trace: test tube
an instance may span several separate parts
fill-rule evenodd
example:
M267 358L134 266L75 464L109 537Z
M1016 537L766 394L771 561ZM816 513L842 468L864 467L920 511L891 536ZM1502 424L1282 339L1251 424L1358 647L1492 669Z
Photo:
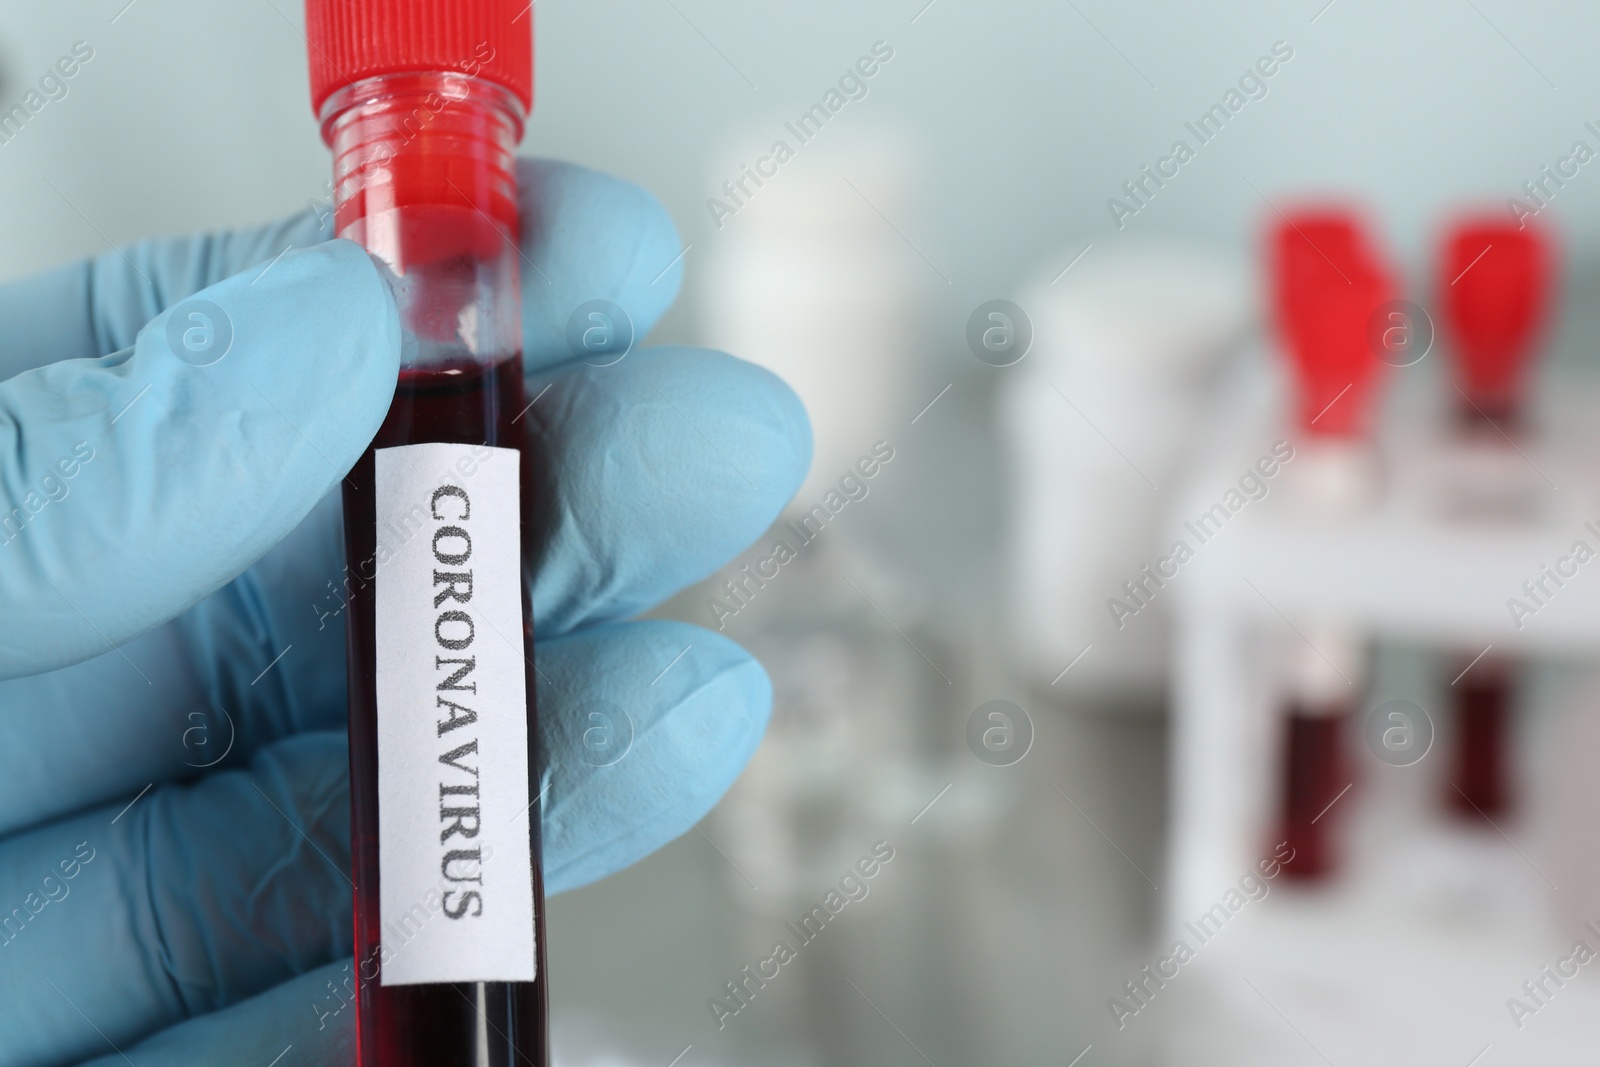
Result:
M1494 215L1477 215L1460 219L1447 230L1440 253L1438 280L1442 325L1449 338L1458 435L1467 446L1509 455L1530 432L1525 396L1531 359L1547 312L1553 258L1548 239L1539 227ZM1469 662L1451 688L1455 721L1451 783L1445 795L1447 806L1466 818L1494 818L1510 807L1509 745L1516 662L1495 652Z
M532 98L531 11L510 0L306 0L306 26L314 108L334 157L335 234L364 246L389 271L402 329L402 365L394 399L378 435L344 481L345 543L352 594L348 627L349 709L358 1062L369 1067L543 1067L549 1062L530 601L520 570L533 493L516 418L524 407L519 294L519 214L513 155Z
M1320 520L1337 521L1372 505L1380 488L1368 426L1383 367L1367 340L1373 316L1391 297L1394 286L1357 211L1338 206L1321 206L1282 214L1268 241L1273 311L1280 342L1292 372L1297 457L1292 485L1299 506ZM1335 866L1332 806L1351 781L1341 745L1347 722L1359 698L1365 656L1358 635L1345 625L1322 617L1303 621L1301 647L1291 662L1285 718L1280 826L1294 857L1283 866L1290 876L1315 879L1328 875Z

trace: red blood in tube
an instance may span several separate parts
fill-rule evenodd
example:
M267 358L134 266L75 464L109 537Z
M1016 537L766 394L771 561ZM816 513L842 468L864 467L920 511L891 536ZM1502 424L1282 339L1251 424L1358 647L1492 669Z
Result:
M1343 743L1349 708L1315 709L1292 707L1287 718L1283 756L1282 838L1293 852L1283 866L1284 873L1296 879L1317 879L1330 874L1335 862L1333 840L1341 794L1351 783Z
M360 1062L388 1067L422 1067L434 1065L544 1067L547 1027L542 912L539 916L540 965L537 981L380 985L375 979L382 941L379 904L377 682L374 672L375 585L364 581L355 584L350 601L351 705L349 719L352 778L352 866L357 889L355 955L364 971L358 984L361 1017ZM525 406L521 359L519 355L490 366L474 363L403 370L388 416L371 446L344 480L346 553L352 563L374 559L377 548L374 497L374 456L377 449L407 444L440 442L522 449L525 435L515 421ZM523 588L523 642L530 728L536 722L531 609ZM530 529L531 488L523 463L523 531ZM536 818L531 825L534 857L539 856L540 826ZM530 765L530 796L538 793L537 768Z
M1468 821L1494 820L1505 814L1511 806L1508 760L1514 675L1511 661L1486 656L1483 661L1471 666L1453 686L1455 729L1449 787L1444 799L1451 810Z

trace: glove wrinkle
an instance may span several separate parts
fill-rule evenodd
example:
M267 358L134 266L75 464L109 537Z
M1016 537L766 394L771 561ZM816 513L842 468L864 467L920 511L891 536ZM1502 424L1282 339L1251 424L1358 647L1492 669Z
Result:
M285 650L285 642L273 632L271 611L257 575L249 569L213 596L176 620L193 652L193 661L201 666L206 694L212 708L227 710L236 732L235 746L245 758L262 746L291 735L301 720L295 692L287 683L287 672L262 671Z
M160 788L141 812L138 802L123 816L136 818L132 836L141 843L132 852L136 856L142 893L128 895L140 902L140 911L148 928L146 937L150 950L144 956L158 966L149 968L152 989L159 988L165 1000L170 1000L170 1011L176 1017L186 1017L192 1013L191 1002L179 977L174 954L158 902L157 872L154 860L155 821L167 808L170 802L170 790Z

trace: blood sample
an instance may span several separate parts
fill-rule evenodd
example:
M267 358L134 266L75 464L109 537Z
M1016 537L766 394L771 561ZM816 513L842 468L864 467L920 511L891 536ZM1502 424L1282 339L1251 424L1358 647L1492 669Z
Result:
M1514 675L1513 661L1490 654L1470 666L1452 688L1455 720L1455 734L1451 772L1451 786L1445 796L1449 808L1468 820L1494 819L1504 813L1511 806L1507 755Z
M1297 430L1293 490L1300 506L1323 518L1341 518L1370 504L1377 494L1377 476L1367 430L1383 365L1368 341L1372 318L1392 296L1392 283L1356 213L1330 206L1282 215L1269 240L1273 311L1281 345L1293 375ZM1285 707L1282 790L1279 823L1294 857L1283 866L1292 877L1319 878L1333 870L1334 805L1352 783L1341 743L1348 719L1360 698L1363 654L1357 635L1327 620L1307 620L1301 629L1309 636L1291 659Z
M1348 724L1362 694L1363 656L1358 639L1345 628L1326 624L1309 628L1290 659L1284 724L1282 791L1279 838L1292 850L1283 865L1286 876L1313 881L1329 874L1335 867L1334 833L1343 813L1338 804L1355 782L1346 748Z
M375 439L343 483L347 568L351 787L358 1062L366 1067L544 1067L549 1061L531 609L520 571L532 489L517 422L523 410L517 201L512 153L531 102L532 46L524 3L493 0L306 0L313 105L334 155L335 234L363 244L389 271L402 326L402 370L391 408Z
M1493 514L1528 506L1529 492L1518 492L1523 467L1512 459L1515 440L1529 433L1525 399L1527 372L1548 309L1552 256L1548 241L1538 227L1490 215L1462 219L1447 232L1441 252L1438 279L1442 325L1450 340L1458 423L1467 459L1477 458L1461 491L1475 499L1488 496L1498 507L1472 509ZM1514 666L1496 653L1470 665L1451 689L1456 715L1451 787L1445 795L1448 807L1468 819L1492 818L1504 812L1510 803L1508 751Z

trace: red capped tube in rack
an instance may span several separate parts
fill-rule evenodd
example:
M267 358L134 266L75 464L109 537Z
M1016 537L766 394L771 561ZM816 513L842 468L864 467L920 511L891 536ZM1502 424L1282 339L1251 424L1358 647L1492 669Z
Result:
M1296 458L1292 478L1299 505L1322 517L1348 516L1370 506L1376 495L1377 477L1369 445L1375 402L1385 365L1372 346L1373 323L1394 296L1394 282L1357 212L1338 205L1294 210L1275 218L1266 243L1272 314L1279 347L1290 369ZM1302 629L1318 635L1310 654L1290 655L1285 680L1279 832L1292 853L1283 870L1294 879L1327 878L1336 868L1335 802L1349 783L1345 734L1361 692L1355 686L1365 659L1359 634L1327 619L1302 620Z

